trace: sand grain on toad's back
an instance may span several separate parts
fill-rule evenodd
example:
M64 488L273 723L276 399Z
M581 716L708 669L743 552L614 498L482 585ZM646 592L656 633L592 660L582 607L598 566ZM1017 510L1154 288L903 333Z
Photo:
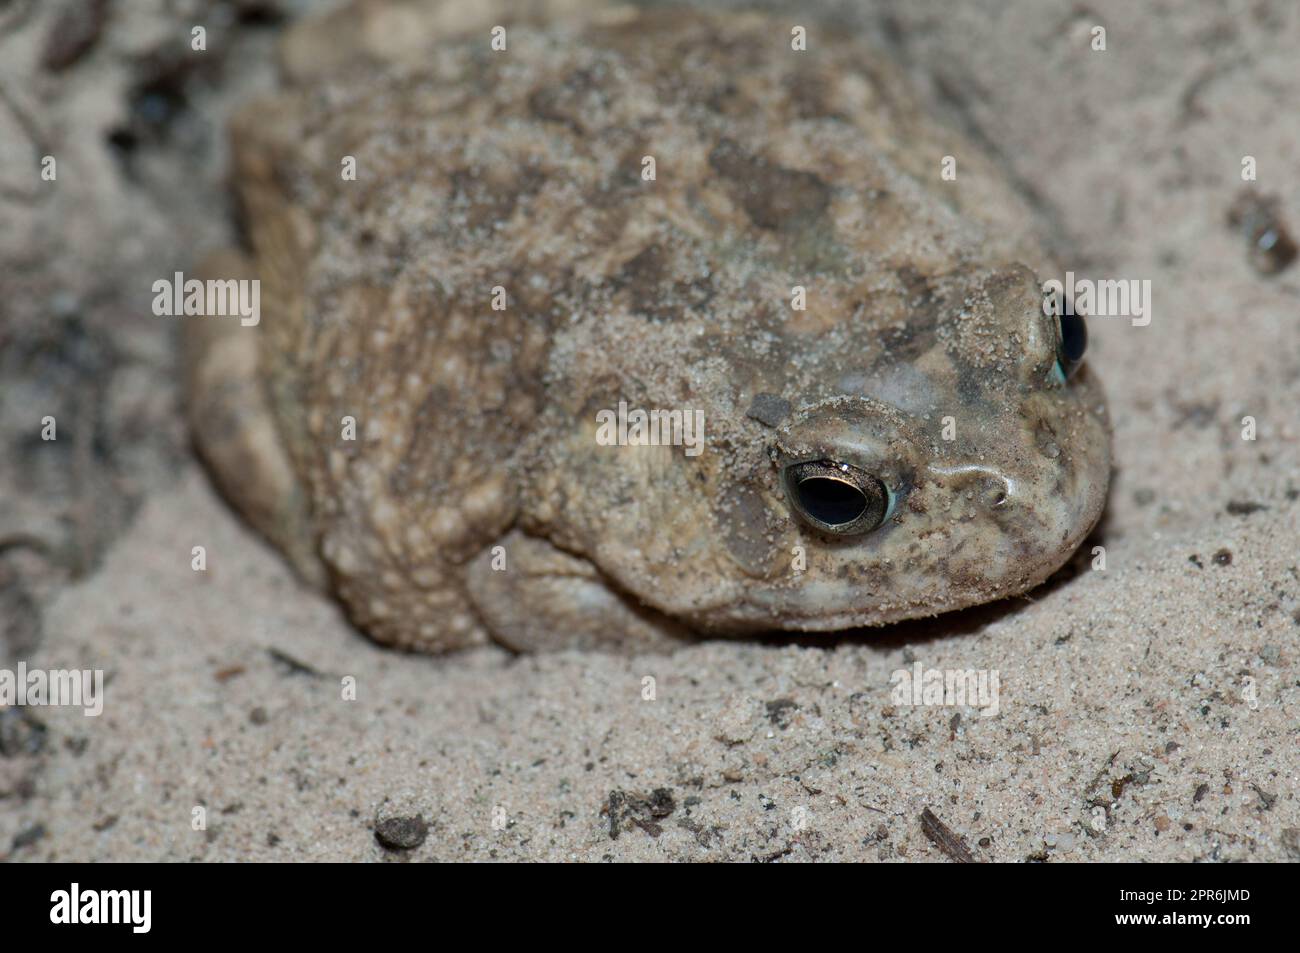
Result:
M1027 208L972 145L926 117L888 61L854 43L827 36L814 56L791 52L787 24L761 16L621 12L565 25L514 30L507 53L489 54L480 37L442 44L437 55L357 68L248 106L234 122L235 174L247 212L255 260L219 266L262 277L264 322L255 330L196 324L191 377L194 430L219 482L255 525L281 547L306 579L333 587L360 626L380 641L433 652L495 640L518 649L657 645L688 631L829 630L925 615L1026 591L1059 567L1096 522L1105 497L1110 458L1103 398L1086 367L1066 382L1057 365L1061 330L1043 311L1039 277L1054 272ZM702 413L706 439L698 457L669 446L608 446L596 439L597 413L621 405ZM940 181L940 159L960 156L959 180ZM340 179L339 156L357 157L357 180ZM793 287L806 288L807 309L791 308ZM505 311L488 305L496 286L509 297ZM341 438L342 419L357 421L357 440Z

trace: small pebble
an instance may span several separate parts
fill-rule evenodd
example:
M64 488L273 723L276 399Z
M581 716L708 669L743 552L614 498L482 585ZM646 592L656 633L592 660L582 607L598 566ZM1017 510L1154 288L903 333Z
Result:
M0 709L0 756L9 757L16 757L20 755L34 755L39 753L45 748L47 731L45 724L27 708L14 706Z
M424 841L428 832L428 826L420 814L413 817L393 817L382 820L375 827L375 836L380 845L389 850L409 850L419 847Z
M12 850L16 851L20 849L34 844L46 836L47 831L43 824L38 823L27 828L15 835L12 842Z
M791 410L791 403L780 396L767 393L758 393L754 397L746 413L747 417L774 428L780 425L789 414Z

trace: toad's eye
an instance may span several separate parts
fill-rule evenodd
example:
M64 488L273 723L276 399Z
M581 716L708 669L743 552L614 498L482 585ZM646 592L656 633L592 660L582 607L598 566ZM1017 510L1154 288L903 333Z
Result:
M1087 327L1084 317L1072 307L1066 308L1057 306L1058 324L1056 359L1052 372L1052 378L1059 384L1064 384L1066 380L1074 375L1081 363L1087 347Z
M792 509L805 523L822 532L838 536L858 535L878 528L892 511L894 496L880 479L854 466L829 460L790 464L782 472L785 490Z

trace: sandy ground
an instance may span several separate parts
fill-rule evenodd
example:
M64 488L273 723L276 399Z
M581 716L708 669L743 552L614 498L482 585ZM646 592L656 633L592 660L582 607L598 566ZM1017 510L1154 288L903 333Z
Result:
M230 102L271 78L269 51L279 24L248 4L192 4L198 14L164 14L162 2L130 4L79 62L56 72L38 63L58 5L0 4L1 210L8 227L0 241L0 441L0 664L105 669L108 701L98 719L68 709L0 710L0 857L15 860L456 859L949 860L920 820L927 807L980 860L1300 860L1300 328L1300 264L1262 275L1227 212L1242 190L1241 157L1258 160L1257 194L1278 196L1278 220L1300 231L1300 73L1293 64L1300 12L1287 3L1176 4L911 3L824 4L819 12L892 46L943 109L998 155L1054 223L1069 267L1082 274L1151 280L1152 324L1094 320L1091 359L1109 394L1117 468L1106 520L1086 547L1105 546L1105 571L1092 570L1088 553L1031 597L875 632L795 641L710 641L651 658L574 653L520 658L492 648L441 659L407 657L369 644L330 602L301 590L281 561L224 506L188 452L175 385L174 328L148 313L148 282L229 236L219 126ZM921 667L998 671L999 710L899 704L892 696L892 672ZM228 12L226 65L175 80L148 79L169 28ZM9 158L48 147L67 158L57 191L31 183ZM31 439L45 412L68 422L56 450ZM1107 51L1088 49L1090 26L1107 27ZM207 546L208 571L191 571L190 548ZM1242 440L1242 417L1256 419L1257 439Z

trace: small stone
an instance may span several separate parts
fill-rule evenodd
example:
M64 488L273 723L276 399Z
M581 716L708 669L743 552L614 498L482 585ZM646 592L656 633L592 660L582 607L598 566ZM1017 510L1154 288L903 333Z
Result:
M1222 548L1215 552L1212 558L1215 564L1221 566L1226 566L1231 564L1233 557L1231 551L1225 548Z
M1228 210L1228 223L1240 231L1248 244L1248 261L1260 275L1273 275L1287 268L1297 258L1297 247L1280 215L1280 199L1275 195L1261 195L1248 188L1243 190Z
M791 410L790 402L776 395L768 393L757 393L754 397L746 413L747 417L754 419L767 426L775 428L788 416Z
M380 845L389 850L409 850L419 847L424 841L428 832L428 826L420 814L413 817L393 817L382 820L375 827L375 836Z
M799 709L799 705L791 698L780 698L765 703L766 712L769 722L782 730L788 729L795 714Z
M1162 815L1155 818L1155 827L1158 832L1164 832L1169 830L1171 825L1171 821L1169 817Z
M43 722L26 708L14 706L0 709L0 756L9 757L38 754L45 748L47 729Z
M676 804L671 789L661 787L653 790L647 803L649 812L654 818L662 818L670 815L676 810Z
M12 850L16 851L20 849L34 844L46 836L47 831L43 824L37 823L21 831L14 836L12 843Z

